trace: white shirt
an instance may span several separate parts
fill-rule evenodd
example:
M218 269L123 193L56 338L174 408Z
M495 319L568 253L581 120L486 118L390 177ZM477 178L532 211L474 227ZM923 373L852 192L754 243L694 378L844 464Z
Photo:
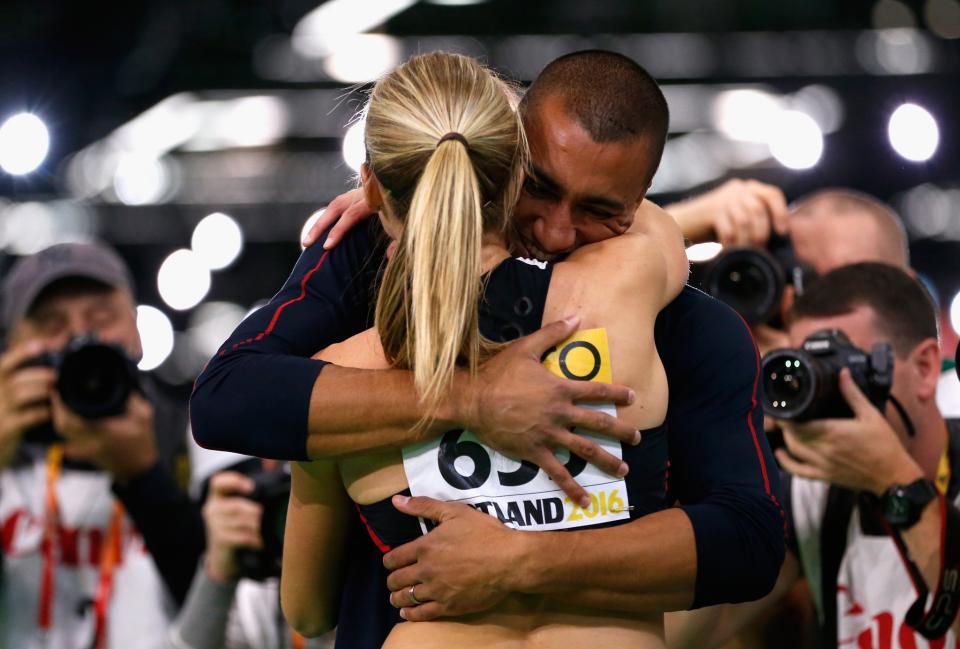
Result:
M847 544L838 575L837 612L838 646L860 649L952 649L959 647L956 635L950 630L942 640L930 642L918 634L905 623L906 612L914 602L917 595L893 541L889 536L865 535L861 529L859 511L855 506L849 522ZM822 617L821 586L822 582L820 536L829 485L823 482L792 477L792 512L800 553L800 560L818 611Z
M32 449L32 462L0 471L0 525L3 547L3 572L0 617L0 646L19 649L89 649L94 635L95 615L93 603L100 574L100 548L107 537L114 506L110 477L105 473L63 469L56 486L60 521L55 552L52 624L49 634L43 634L38 625L43 557L41 550L45 514L46 482L45 453L39 449ZM106 618L107 649L151 649L161 647L165 633L174 613L174 604L141 538L126 514L121 525L121 552L114 573L112 591Z

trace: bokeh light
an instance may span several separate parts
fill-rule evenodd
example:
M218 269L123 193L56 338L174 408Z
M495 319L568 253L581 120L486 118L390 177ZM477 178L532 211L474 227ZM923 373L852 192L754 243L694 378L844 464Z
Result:
M193 250L179 249L170 254L161 265L158 273L157 284L160 295L166 304L175 310L188 310L197 305L206 295L210 289L211 281L210 271L205 262Z
M198 223L193 232L191 240L191 249L203 262L211 270L219 270L227 267L235 261L242 251L244 242L242 230L236 220L222 212L216 212L207 216Z
M150 371L160 366L167 358L174 349L174 331L170 319L160 310L155 307L147 305L138 305L136 312L136 323L139 332L143 350L143 355L137 367L143 371Z
M930 159L935 153L939 143L939 129L933 116L925 109L917 104L905 103L897 108L891 116L888 125L888 135L892 146L896 152L906 159L915 162L922 162Z
M49 150L50 139L47 127L39 117L30 113L19 113L6 120L0 128L0 168L12 175L25 175L37 169L44 161Z

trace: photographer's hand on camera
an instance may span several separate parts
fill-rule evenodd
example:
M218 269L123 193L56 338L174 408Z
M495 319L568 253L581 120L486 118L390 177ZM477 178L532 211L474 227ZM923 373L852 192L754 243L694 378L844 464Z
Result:
M38 341L33 341L13 347L0 356L0 468L7 466L15 453L24 432L30 428L49 420L51 416L49 399L54 390L55 374L53 370L47 367L21 367L25 362L43 352L43 344Z
M686 238L695 243L718 241L725 247L738 246L764 247L770 237L771 229L779 234L787 234L789 212L783 192L777 187L753 180L731 179L711 191L688 200L665 208L676 220Z
M853 418L816 420L805 423L780 421L789 454L780 448L775 453L783 468L795 475L806 478L825 481L857 491L868 492L880 496L893 484L908 484L923 476L923 471L902 444L893 428L883 415L867 398L852 379L848 368L840 372L840 387L844 397L854 414Z
M154 408L140 393L133 393L128 400L126 410L122 415L93 420L82 418L68 408L54 390L50 399L54 428L65 440L64 452L67 457L88 462L109 473L121 485L155 465L158 459L154 428Z
M205 564L206 573L212 579L223 582L237 578L239 571L235 556L236 548L262 549L263 544L260 532L262 512L262 506L242 496L254 492L254 482L242 474L227 471L214 475L210 481L210 492L202 511L206 527L208 547Z

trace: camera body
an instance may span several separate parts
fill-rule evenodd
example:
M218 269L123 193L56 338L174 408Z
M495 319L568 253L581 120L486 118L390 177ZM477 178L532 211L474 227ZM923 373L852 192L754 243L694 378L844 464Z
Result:
M839 389L839 373L844 367L849 368L852 378L874 406L882 411L889 396L893 378L893 352L890 343L876 343L869 354L853 345L844 333L838 330L823 330L813 334L804 341L800 349L780 349L770 352L763 358L761 371L764 391L763 409L766 414L775 418L799 422L829 418L846 418L854 416Z
M724 251L705 267L701 274L700 284L704 291L732 307L751 325L770 322L777 318L785 287L788 283L793 285L798 294L802 293L804 286L815 278L815 272L810 268L798 262L789 238L773 234L768 243L767 249L748 247L738 247Z
M140 389L139 374L136 364L119 345L100 342L94 334L84 334L72 338L62 349L42 354L26 361L21 367L49 367L55 370L57 375L55 387L65 405L78 415L87 419L98 419L123 414L132 391ZM44 443L51 443L59 439L50 423L46 423L25 432L25 440Z
M263 541L263 549L257 550L242 548L237 548L235 556L242 577L262 581L270 577L279 577L282 563L283 543L291 485L291 476L286 470L268 471L264 470L248 476L254 481L255 487L253 492L245 497L261 505L262 509L261 526L261 537Z

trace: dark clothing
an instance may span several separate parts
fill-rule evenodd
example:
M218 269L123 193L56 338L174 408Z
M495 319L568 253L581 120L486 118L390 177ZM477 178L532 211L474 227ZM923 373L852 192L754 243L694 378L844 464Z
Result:
M147 375L142 375L141 384L154 409L154 421L159 459L153 467L134 477L124 486L113 482L112 489L142 536L145 544L171 594L179 607L185 600L198 562L205 549L205 530L199 505L188 496L189 468L186 445L187 433L187 414L185 404L163 393Z
M658 315L654 331L657 348L666 371L669 389L667 417L671 490L691 521L695 533L698 565L694 607L755 600L771 591L784 558L784 514L779 502L779 473L763 431L763 415L759 393L760 358L747 325L732 309L698 290L688 287Z
M375 219L355 228L330 252L324 251L319 243L304 251L281 290L263 307L245 318L198 377L191 400L191 420L196 441L203 447L274 459L306 460L307 421L312 388L325 362L310 359L315 352L366 329L372 323L376 281L385 250L383 235Z
M531 263L516 259L507 259L494 269L488 278L480 311L480 329L485 336L499 342L506 342L534 332L541 326L552 270L549 264ZM628 520L582 527L576 529L589 529L624 523L670 506L667 496L667 474L668 456L666 426L643 431L642 443L636 446L626 445L621 448L623 458L631 468L626 480L628 500L632 507ZM400 512L392 505L390 497L374 503L358 506L358 510L374 544L383 552L413 540L422 534L418 519ZM499 508L493 508L496 513L504 523L509 521ZM410 495L409 490L405 490L403 495Z
M689 516L694 529L698 558L695 607L756 599L772 589L782 562L784 550L783 515L778 503L779 485L772 456L762 431L762 415L758 398L759 358L747 326L731 309L689 286L658 317L655 331L658 350L666 370L670 391L667 419L671 491ZM323 363L304 358L369 326L374 282L383 256L374 221L368 227L356 228L328 254L318 243L304 252L282 290L268 304L241 324L199 377L192 399L193 431L200 445L248 454L291 459L306 458L307 417L311 392ZM344 601L341 614L364 615L358 607L375 605L383 584L371 585L371 599ZM355 557L372 571L379 560L373 544L368 544L368 555Z

